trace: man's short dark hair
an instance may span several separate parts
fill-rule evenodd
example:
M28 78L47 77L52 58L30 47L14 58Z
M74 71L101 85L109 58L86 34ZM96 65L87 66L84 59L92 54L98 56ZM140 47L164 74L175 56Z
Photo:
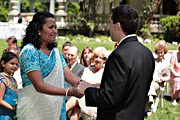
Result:
M64 42L64 44L62 45L62 49L64 49L65 46L72 46L72 43L68 41Z
M133 34L135 34L139 24L139 18L138 11L131 6L129 5L121 5L117 7L116 6L113 10L112 8L112 14L111 18L113 22L113 24L117 23L118 22L120 23L122 28L126 35Z

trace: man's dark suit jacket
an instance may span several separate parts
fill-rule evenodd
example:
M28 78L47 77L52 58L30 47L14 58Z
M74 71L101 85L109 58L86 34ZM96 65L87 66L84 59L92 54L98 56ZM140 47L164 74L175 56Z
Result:
M155 64L153 56L150 50L143 45L138 41L136 36L132 36L134 37L129 37L124 40L120 44L110 55L106 63L100 87L100 89L96 88L87 88L85 91L86 106L93 106L98 107L97 114L97 120L143 120L144 118L145 106L146 98L152 79Z
M81 78L81 77L84 71L85 68L86 67L77 62L73 68L71 70L72 74L73 73L80 78ZM71 87L73 86L68 83L67 84L67 87Z
M85 67L79 63L76 63L74 67L72 68L71 72L75 74L76 75L81 78L82 75L84 71Z

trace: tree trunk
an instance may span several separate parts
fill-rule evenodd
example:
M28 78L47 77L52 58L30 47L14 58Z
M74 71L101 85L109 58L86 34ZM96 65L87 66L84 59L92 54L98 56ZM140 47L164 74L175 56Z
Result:
M153 15L157 13L160 7L161 1L163 0L155 0L151 1L154 2L152 4L152 8L149 15L148 16L145 22L146 24L151 23L149 22L153 19Z

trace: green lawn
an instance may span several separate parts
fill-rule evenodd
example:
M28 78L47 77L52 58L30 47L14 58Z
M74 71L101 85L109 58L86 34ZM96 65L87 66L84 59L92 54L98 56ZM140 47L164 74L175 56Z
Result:
M78 47L80 52L79 53L79 58L80 56L82 51L85 46L89 46L93 49L96 47L100 46L104 46L107 50L113 50L114 44L114 42L102 42L88 41L89 42L81 41L76 41L74 40L70 42L74 43L72 44ZM5 40L1 40L0 38L0 55L2 55L2 51L7 47L7 44ZM62 46L65 41L61 40L58 40L58 47L60 51L62 50ZM21 46L21 40L18 40L18 45Z
M180 120L180 101L177 106L173 106L170 101L171 100L168 100L164 99L164 106L162 109L160 104L162 103L160 103L158 104L158 108L156 112L154 113L149 117L145 118L145 120Z
M180 120L180 104L179 102L177 106L175 106L171 105L171 104L170 100L165 100L164 102L164 106L163 108L159 107L156 113L153 114L149 117L144 119L147 120ZM112 51L114 47L114 43L112 42L103 42L87 41L89 42L81 41L80 41L75 40L71 41L74 45L78 47L80 50L79 57L84 46L89 46L93 48L97 47L98 46L103 46L108 50ZM7 46L7 44L5 40L0 40L0 55L2 54L2 50L6 48ZM145 46L146 46L152 51L154 51L155 45L154 43L150 44L145 44ZM62 48L62 44L66 41L60 40L58 40L58 47L61 51ZM176 50L177 48L177 44L176 46L174 45L170 45L168 44L169 51L170 50ZM18 44L20 47L21 42L19 39ZM160 107L160 102L159 105Z
M82 50L85 46L89 46L93 48L91 49L93 49L98 46L104 46L107 50L112 51L114 48L114 42L110 42L106 40L107 41L97 42L93 40L91 41L86 42L88 41L83 41L73 40L70 42L74 43L72 44L78 47L80 52L79 51L79 55L81 54ZM5 40L1 39L0 40L0 55L1 55L3 50L7 47L7 44ZM147 44L149 43L144 43L145 47L146 46L153 52L155 48L155 43ZM174 45L168 44L168 49L171 50L177 50L177 45ZM61 51L62 49L62 44L66 41L62 40L57 40L58 42L58 47ZM18 45L21 46L21 40L18 40Z

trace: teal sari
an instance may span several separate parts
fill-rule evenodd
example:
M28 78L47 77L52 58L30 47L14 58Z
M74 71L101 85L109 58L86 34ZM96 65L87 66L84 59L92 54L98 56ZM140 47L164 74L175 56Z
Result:
M67 67L67 65L62 55L57 48L54 48L51 52L49 56L47 56L41 52L42 51L36 49L32 44L27 44L22 50L20 54L20 64L21 74L23 85L23 92L19 95L19 99L17 109L17 114L18 120L26 120L30 119L30 114L37 114L32 117L38 120L41 119L66 120L65 98L66 97L60 96L45 95L37 92L36 91L31 82L27 76L27 73L34 70L40 70L42 74L43 79L46 83L62 88L66 87L65 86L64 78L64 74L63 70L66 65ZM54 104L48 105L47 99L48 101L50 99L45 97L50 97L50 98L54 97L52 101L56 102L55 101L58 103ZM37 101L30 104L33 104L33 106L28 103L23 101L27 101L32 102L32 101L29 101L28 96L31 96L31 100ZM38 110L34 110L34 106L46 106L46 108L42 107L35 108ZM53 116L53 113L59 113L58 117L57 118L57 114ZM33 100L35 99L39 99L39 96L41 96L39 101ZM30 90L33 93L29 93ZM29 106L28 110L27 107L24 106ZM43 102L42 99L45 100ZM36 113L38 112L39 114Z

